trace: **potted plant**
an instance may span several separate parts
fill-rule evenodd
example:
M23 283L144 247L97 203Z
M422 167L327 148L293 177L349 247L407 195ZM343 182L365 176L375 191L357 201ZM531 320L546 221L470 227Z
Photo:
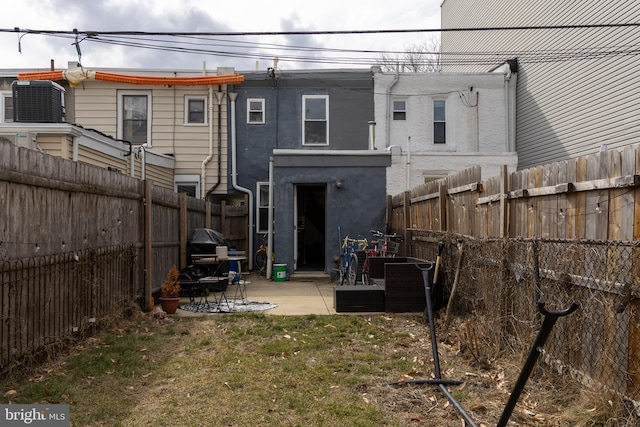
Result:
M179 294L180 292L180 285L178 281L179 273L175 265L168 272L165 280L161 285L160 301L163 309L167 314L174 314L179 304L180 298Z

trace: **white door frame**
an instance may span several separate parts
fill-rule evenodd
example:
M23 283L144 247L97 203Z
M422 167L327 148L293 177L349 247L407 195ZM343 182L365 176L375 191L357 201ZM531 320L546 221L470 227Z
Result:
M292 217L293 223L293 271L297 271L298 251L298 227L297 223L298 213L298 184L294 184L293 192L294 190L293 199L293 219Z

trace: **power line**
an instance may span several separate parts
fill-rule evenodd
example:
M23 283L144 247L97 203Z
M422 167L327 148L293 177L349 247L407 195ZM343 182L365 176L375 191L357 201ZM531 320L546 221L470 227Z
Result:
M483 27L473 27L434 29L409 29L369 30L329 30L307 31L268 31L246 32L179 32L175 31L161 32L135 31L98 31L94 30L82 31L75 29L71 31L51 30L21 29L17 27L10 29L0 29L0 32L5 32L39 34L63 34L84 35L88 37L94 37L100 35L135 35L158 36L279 36L302 35L343 35L421 33L436 32L462 32L528 30L584 29L605 28L617 28L640 27L640 23L613 23L609 24L591 24L561 25L513 26Z
M610 28L640 28L640 23L620 23L618 24L595 24L552 26L526 26L446 29L384 30L252 32L154 32L132 31L80 31L76 29L71 31L15 29L0 29L0 33L5 32L19 33L21 38L25 35L30 34L69 39L76 42L95 43L132 48L221 57L270 60L275 57L284 62L331 64L344 64L360 66L376 65L389 61L380 57L384 55L396 55L400 57L390 59L394 62L410 57L413 65L429 65L437 62L441 65L494 65L514 56L522 63L533 62L560 62L589 60L608 57L637 56L640 52L636 46L604 46L592 48L540 50L508 50L489 52L431 52L371 50L305 46L237 40L234 36L306 35L359 34L383 34L417 32L532 30L544 30Z

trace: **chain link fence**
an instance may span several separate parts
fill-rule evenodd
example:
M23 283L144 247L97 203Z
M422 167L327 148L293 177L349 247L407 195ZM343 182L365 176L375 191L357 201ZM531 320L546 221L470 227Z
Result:
M640 250L639 243L607 241L524 239L475 239L456 235L427 232L412 232L411 256L435 261L439 244L444 243L442 269L445 291L451 298L453 313L463 317L470 350L479 361L499 356L503 352L527 354L542 322L537 301L544 300L546 310L564 310L577 300L581 306L576 312L558 321L547 341L541 359L561 374L568 375L588 386L614 392L636 402L640 399ZM453 288L457 272L458 281Z

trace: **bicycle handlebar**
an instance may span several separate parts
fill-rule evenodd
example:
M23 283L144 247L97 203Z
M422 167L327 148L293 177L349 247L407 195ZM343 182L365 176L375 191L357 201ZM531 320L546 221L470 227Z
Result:
M355 243L359 243L363 244L363 249L367 247L368 243L367 239L356 239L346 236L343 240L342 249L346 248L349 244L353 245Z
M371 234L377 237L383 237L384 239L395 238L400 238L403 237L397 234L398 233L390 234L385 234L380 231L376 230L370 230Z

